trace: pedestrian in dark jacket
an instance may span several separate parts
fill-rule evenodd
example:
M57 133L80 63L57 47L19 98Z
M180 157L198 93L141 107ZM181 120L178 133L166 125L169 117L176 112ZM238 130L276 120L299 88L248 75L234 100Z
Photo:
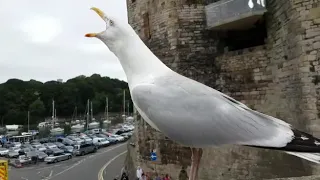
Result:
M122 177L121 175L121 180L129 180L128 176L125 171L124 173L123 171Z

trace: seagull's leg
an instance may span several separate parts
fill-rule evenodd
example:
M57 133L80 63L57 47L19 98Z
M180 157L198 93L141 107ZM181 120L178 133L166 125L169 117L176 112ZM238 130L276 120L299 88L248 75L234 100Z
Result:
M189 175L189 180L197 180L198 178L198 171L200 163L200 161L202 156L202 152L203 152L201 148L191 148L192 156L192 158L191 167Z

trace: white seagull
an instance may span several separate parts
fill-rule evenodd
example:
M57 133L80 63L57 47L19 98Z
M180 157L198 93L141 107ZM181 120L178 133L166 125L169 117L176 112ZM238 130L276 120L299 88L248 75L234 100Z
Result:
M316 163L320 163L320 140L309 134L300 131L294 128L289 124L279 119L260 113L249 108L245 105L222 93L205 85L183 76L173 71L158 59L143 42L129 24L118 19L107 15L96 7L92 8L106 23L106 30L99 33L91 33L84 35L87 37L95 37L101 40L118 58L126 74L132 99L135 106L145 121L155 129L161 132L173 140L185 146L191 147L192 155L192 160L191 169L189 175L189 180L196 180L200 161L202 154L202 148L231 144L286 151L285 152Z

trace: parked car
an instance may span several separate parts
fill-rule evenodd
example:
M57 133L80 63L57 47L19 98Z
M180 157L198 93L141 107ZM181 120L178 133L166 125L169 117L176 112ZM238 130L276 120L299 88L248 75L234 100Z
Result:
M98 148L96 145L92 144L77 144L79 145L74 145L75 149L75 155L80 155L82 156L86 154L96 152Z
M45 158L44 161L48 163L55 163L60 161L67 160L72 158L72 155L69 153L65 153L61 150L57 151L59 150L57 150L53 152L53 154Z
M17 158L19 155L19 153L14 151L9 151L7 155L7 158Z
M13 143L15 147L19 147L20 148L22 144L19 142L13 142Z
M43 151L48 155L50 155L57 151L61 151L62 150L56 147L52 148L49 148L45 150L47 151Z
M108 137L104 138L110 142L110 144L116 144L118 142L117 139Z
M93 139L87 136L84 136L79 139L85 140L84 141L84 143L89 144L91 144L93 141Z
M121 136L113 134L114 135L111 135L108 137L115 138L117 139L117 141L122 142L126 139L125 138Z
M13 151L18 152L22 149L18 147L11 147L10 146L9 151Z
M112 134L105 132L102 134L100 135L104 135L107 136L109 141L114 144L115 143L117 143L119 141L118 138L117 138L113 136L112 135Z
M31 157L27 157L26 155L20 155L18 158L19 162L23 165L32 163L31 162Z
M103 138L100 138L98 137L93 139L93 144L99 147L104 147L109 145L110 143L107 139Z
M64 143L58 142L53 143L59 148L66 146L63 144Z
M97 134L97 138L98 137L104 138L110 142L110 144L114 144L117 143L118 140L116 138L108 137L107 135L101 134Z
M0 156L5 156L9 153L9 149L4 148L0 148Z
M21 149L28 148L33 148L33 146L31 144L27 143L26 144L22 144L21 147Z
M74 138L73 142L74 140L76 144L81 144L85 142L86 141L80 138Z
M47 149L56 148L57 148L57 145L56 145L52 143L45 143L43 144Z
M58 142L60 142L66 146L71 146L75 144L73 141L67 138L60 138L59 137Z
M60 149L62 150L66 153L74 154L74 147L72 146L65 146Z
M32 146L39 151L43 151L42 152L46 151L47 148L43 145L41 144L36 144Z
M19 150L19 155L23 155L28 152L32 151L36 151L35 150L34 148L30 149L32 148L24 148Z
M43 138L38 141L41 143L48 143L49 141L49 139L47 138Z
M13 147L15 146L12 142L9 142L5 143L2 147L10 149L8 148Z
M31 158L31 159L35 157L36 157L38 161L44 161L45 158L49 156L48 155L41 151L32 151L27 153L26 152L26 156Z

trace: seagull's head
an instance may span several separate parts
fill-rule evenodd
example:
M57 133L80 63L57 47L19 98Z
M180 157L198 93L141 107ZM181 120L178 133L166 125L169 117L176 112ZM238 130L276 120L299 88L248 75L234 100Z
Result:
M99 33L89 33L84 36L87 37L95 37L99 39L105 43L110 49L110 50L114 49L111 47L117 44L123 40L127 38L132 34L132 30L131 26L127 23L105 14L103 11L95 7L92 7L91 10L95 11L104 21L106 25L106 29L103 31Z

